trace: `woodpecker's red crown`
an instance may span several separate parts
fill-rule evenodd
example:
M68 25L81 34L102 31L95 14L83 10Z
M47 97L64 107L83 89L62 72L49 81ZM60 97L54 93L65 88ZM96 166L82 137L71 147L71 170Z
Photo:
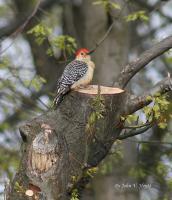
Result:
M81 53L85 54L89 53L89 50L86 48L80 48L82 49L77 50L75 54L76 56L81 55L83 54Z

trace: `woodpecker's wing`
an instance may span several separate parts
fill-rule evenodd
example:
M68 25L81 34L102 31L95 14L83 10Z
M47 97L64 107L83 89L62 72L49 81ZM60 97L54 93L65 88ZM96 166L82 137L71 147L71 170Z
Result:
M66 67L62 75L57 84L57 89L62 87L69 86L73 85L73 84L85 75L88 69L88 67L86 63L82 61L77 60L73 60L75 61L70 62Z
M70 90L70 86L72 85L80 79L85 75L88 69L88 67L86 63L82 61L77 60L73 60L75 61L70 62L66 67L62 75L58 81L57 84L57 94L54 100L54 106L56 106L61 102L64 95Z

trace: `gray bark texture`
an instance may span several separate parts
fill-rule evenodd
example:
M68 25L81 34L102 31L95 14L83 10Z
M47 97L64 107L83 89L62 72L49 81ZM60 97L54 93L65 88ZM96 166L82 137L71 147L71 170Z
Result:
M120 117L123 112L127 94L124 92L117 94L101 95L105 106L101 113L102 117L100 118L96 117L93 121L92 113L96 110L91 105L96 95L79 93L80 92L72 92L64 100L58 108L34 119L20 128L20 132L23 139L22 159L19 171L16 175L12 185L10 199L27 199L27 195L23 192L17 191L16 183L20 185L23 189L25 191L29 190L31 186L38 187L39 194L44 196L44 198L48 200L63 199L68 199L72 190L76 185L79 190L84 186L88 178L86 174L87 170L97 165L106 156L114 141L118 136L121 130L120 123ZM72 177L76 177L76 181L72 181ZM36 190L35 195L38 195Z

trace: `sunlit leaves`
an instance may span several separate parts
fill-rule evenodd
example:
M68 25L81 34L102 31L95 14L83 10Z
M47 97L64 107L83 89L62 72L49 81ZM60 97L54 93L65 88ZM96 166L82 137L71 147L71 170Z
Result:
M0 61L0 69L3 69L8 67L10 63L9 59L7 58L9 57L2 57Z
M159 127L163 129L166 128L167 124L167 121L165 115L164 115L165 113L168 109L168 107L170 103L167 99L167 95L158 95L158 94L154 97L152 97L153 102L153 106L148 106L143 109L146 116L150 116L150 113L153 113L153 115L152 115L155 119Z
M102 5L107 12L108 12L112 9L121 9L120 5L117 3L113 2L109 0L96 0L98 1L94 1L93 4L94 5Z
M125 18L127 22L139 20L146 22L150 19L149 18L146 14L146 11L142 10L138 11L132 13L125 17Z
M77 189L73 189L72 191L71 198L70 200L79 200L79 196L78 191Z
M25 189L22 185L18 184L20 183L16 181L14 187L15 190L19 193L25 193Z
M77 48L76 41L73 37L66 35L61 35L57 37L55 37L52 41L52 42L54 46L54 47L58 47L61 50L69 55L70 55L75 52L76 48ZM49 49L48 51L50 51Z
M42 23L41 23L37 25L30 30L29 29L28 34L32 34L35 38L36 43L39 45L43 44L43 43L47 38L50 45L50 47L46 50L48 55L51 56L55 55L54 54L54 49L58 48L59 49L61 50L64 57L65 57L74 53L77 47L76 40L72 37L67 35L53 36L52 33L52 29L49 28Z
M147 106L146 106L141 110L142 114L144 114L145 117L147 122L152 122L150 123L155 124L156 123L159 127L163 129L167 127L167 117L168 117L166 113L168 109L170 103L167 98L167 95L163 95L157 94L154 96L149 96L145 99L149 102L151 102L153 103ZM129 115L126 117L121 116L121 120L126 122L129 124L133 124L133 123L137 124L139 120L139 123L143 124L142 120L140 123L139 119L139 115L137 114L131 114L133 115Z
M90 104L91 107L93 111L91 113L88 119L88 121L86 127L86 131L90 133L92 133L94 129L96 121L102 118L103 118L103 113L104 115L105 109L104 98L100 95L100 91L98 91L98 93L94 99L93 98Z
M128 115L126 120L130 125L132 122L136 122L138 118L138 115L134 114L132 115Z
M27 32L29 34L31 34L35 36L35 41L40 45L42 44L47 37L51 34L52 30L46 26L40 23L40 24L37 25Z
M86 172L86 175L91 177L92 179L94 177L98 170L98 167L91 167L93 168L89 168Z

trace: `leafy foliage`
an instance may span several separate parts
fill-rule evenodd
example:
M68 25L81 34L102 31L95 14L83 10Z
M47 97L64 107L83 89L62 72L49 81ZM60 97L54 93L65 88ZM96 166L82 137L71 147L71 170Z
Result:
M108 12L112 9L121 9L120 5L117 3L113 2L109 0L98 0L94 2L93 1L93 5L102 5L106 11L107 12Z
M46 26L44 25L42 24L44 23L41 23L37 25L27 32L29 34L31 34L35 36L35 40L37 43L37 44L41 45L47 38L52 32L52 30Z
M8 57L2 57L0 61L0 69L2 69L6 68L10 65L10 61Z
M167 116L166 118L165 114L168 109L168 107L170 103L167 99L168 96L167 95L163 95L157 94L153 97L147 97L148 102L150 100L154 101L153 102L153 106L145 106L147 107L143 108L143 112L148 120L149 121L155 120L157 123L159 127L163 129L167 127Z
M25 188L22 188L24 187L20 185L19 182L16 181L14 186L15 190L19 193L25 193Z
M100 91L98 91L98 93L95 98L94 97L91 103L91 107L93 111L91 113L88 119L88 122L86 126L86 131L90 133L93 133L96 121L102 118L103 118L103 114L105 111L104 98L100 95Z
M73 189L72 192L71 196L71 200L79 200L79 196L78 191L77 189Z
M57 47L64 52L65 52L70 55L74 53L77 47L76 42L76 41L73 37L66 35L60 35L62 36L55 37L52 41L52 42L55 48L56 47Z
M139 20L146 22L150 19L149 18L146 14L146 11L142 10L140 11L134 12L125 17L126 21L128 22L132 21Z
M86 175L91 177L92 179L97 172L98 170L98 167L91 167L93 168L89 168L86 172Z
M168 98L167 94L163 95L161 95L157 93L155 96L149 96L147 97L147 101L152 101L152 104L149 105L144 107L141 111L144 115L146 119L147 122L156 123L157 123L158 127L163 129L167 127L167 117L168 119L167 112L168 108L170 104L169 100L166 98ZM129 115L125 118L126 117L121 117L122 122L123 121L125 121L129 124L137 124L139 121L139 115L135 113L131 115ZM142 123L144 122L140 121L141 124L144 124ZM137 126L136 127L137 129Z
M73 54L77 48L76 41L73 37L67 35L53 36L52 34L53 30L42 23L40 23L27 32L28 34L32 34L35 38L35 40L39 46L40 45L43 44L44 41L48 39L51 45L51 47L47 49L47 54L51 56L55 53L54 52L53 49L56 48L60 49L63 53L64 57L66 57L66 54L69 55Z

